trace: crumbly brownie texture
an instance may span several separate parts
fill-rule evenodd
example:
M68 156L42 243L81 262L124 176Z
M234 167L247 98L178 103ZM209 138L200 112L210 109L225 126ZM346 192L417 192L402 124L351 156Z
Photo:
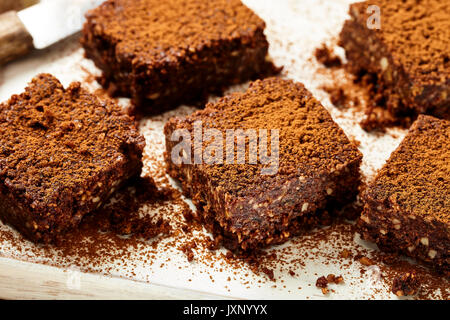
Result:
M383 167L368 187L364 194L364 211L357 224L363 238L377 243L383 251L404 253L432 265L448 274L450 262L450 235L449 231L450 205L450 122L429 116L420 115L411 128L408 134Z
M229 249L249 250L286 241L289 237L319 224L322 219L328 219L332 208L349 202L355 197L360 180L359 168L362 156L323 107L301 83L275 78L254 81L245 93L234 93L221 99L215 104L209 103L204 110L197 112L186 118L173 118L165 125L166 145L165 157L169 174L180 181L187 196L191 197L198 210L199 217L219 240ZM248 164L248 151L246 164L194 165L187 164L175 165L171 159L172 148L179 142L171 140L172 133L178 129L187 129L192 133L193 123L198 120L202 121L203 128L214 128L225 134L227 129L267 129L269 133L271 129L279 129L279 171L273 175L261 175L262 164ZM203 148L208 147L208 142L204 142Z
M88 13L81 42L85 49L87 57L91 58L103 72L103 84L112 92L132 97L133 102L143 111L153 113L184 103L205 102L208 93L221 93L226 86L257 78L267 73L279 71L268 60L268 43L264 35L265 23L239 0L110 0Z
M47 243L55 240L65 232L77 226L84 215L100 206L125 180L140 173L142 165L141 159L145 141L134 125L134 120L121 112L121 108L109 101L103 102L80 87L80 83L74 82L65 90L56 78L48 74L41 74L34 78L23 94L12 96L9 101L0 105L0 216L3 221L15 227L30 240Z
M383 97L383 103L391 114L399 117L427 113L441 118L450 119L450 6L445 1L437 0L374 0L351 4L349 12L352 18L346 21L340 35L340 45L345 49L350 71L358 75L369 73L375 77L377 85L377 93ZM366 12L369 5L377 5L381 10L381 29L368 29L367 22L370 14Z
M391 290L396 296L400 297L405 296L409 296L417 294L420 288L420 282L417 278L416 272L412 271L411 272L407 272L395 278L392 285Z

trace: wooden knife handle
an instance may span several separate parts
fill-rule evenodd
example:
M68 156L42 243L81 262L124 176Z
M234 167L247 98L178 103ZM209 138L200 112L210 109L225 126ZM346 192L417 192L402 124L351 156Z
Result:
M3 13L12 10L18 11L35 4L39 1L37 0L0 0L0 13Z
M0 15L0 65L2 65L9 61L22 56L33 50L33 39L17 15L17 13L13 11L9 11Z

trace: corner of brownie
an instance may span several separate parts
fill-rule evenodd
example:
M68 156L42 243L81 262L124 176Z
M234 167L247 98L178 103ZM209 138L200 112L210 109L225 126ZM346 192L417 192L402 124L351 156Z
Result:
M34 78L22 94L12 96L7 102L0 104L0 219L13 226L29 239L38 242L52 242L67 231L76 227L84 215L97 208L128 178L140 174L142 166L141 159L145 141L136 128L133 119L122 112L121 108L111 101L102 101L82 88L79 82L73 82L66 90L57 79L49 74L40 74Z
M184 118L173 118L165 125L166 145L165 159L171 176L180 180L185 193L190 196L197 207L199 219L204 221L208 229L230 249L249 250L286 241L293 235L316 226L324 219L328 219L334 208L349 202L355 198L360 180L359 168L362 156L325 109L301 83L275 78L254 81L245 93L234 93L207 105L205 109ZM208 142L201 145L191 144L188 150L182 150L180 154L189 155L182 161L175 161L180 151L180 132L184 138L194 136L194 142L199 131L206 137L212 132L215 139L205 138ZM228 141L230 133L237 135L230 138L236 145L236 155L232 150L228 159L228 146L218 143L220 139ZM220 154L226 161L207 162L212 146L215 154ZM246 144L245 157L239 161L239 142ZM278 158L267 162L267 150ZM276 169L271 172L262 172L276 162ZM197 162L199 154L203 154L203 162Z
M382 105L393 115L399 117L416 116L423 113L450 120L450 6L445 2L438 0L407 0L403 1L375 0L355 3L350 6L350 19L346 21L340 35L340 45L345 48L349 70L358 75L365 74L371 75L376 83L373 96L384 98L376 103ZM379 26L375 26L371 24L378 17ZM369 9L379 7L379 13Z
M429 264L447 273L449 272L450 258L450 235L449 231L450 213L450 122L421 114L410 129L407 135L382 168L363 194L364 210L358 222L358 228L363 238L377 243L382 250L403 253Z
M84 26L81 42L88 58L92 59L103 72L103 84L111 91L131 97L139 112L150 113L159 113L180 104L204 103L209 94L221 94L227 86L243 82L279 72L268 57L268 43L264 35L265 23L239 0L162 0L109 0L87 14L87 21Z

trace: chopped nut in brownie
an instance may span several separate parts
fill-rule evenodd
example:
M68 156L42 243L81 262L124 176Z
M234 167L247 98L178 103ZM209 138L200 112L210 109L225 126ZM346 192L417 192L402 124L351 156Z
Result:
M375 264L370 258L366 257L361 257L359 260L360 263L366 266L370 266Z

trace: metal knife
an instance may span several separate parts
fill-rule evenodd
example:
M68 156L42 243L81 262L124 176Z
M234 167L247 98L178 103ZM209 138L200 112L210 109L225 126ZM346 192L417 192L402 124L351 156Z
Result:
M33 49L43 49L81 30L84 20L84 16L87 11L101 4L105 0L43 0L38 4L34 5L18 12L12 11L7 12L0 15L0 65L25 55Z

